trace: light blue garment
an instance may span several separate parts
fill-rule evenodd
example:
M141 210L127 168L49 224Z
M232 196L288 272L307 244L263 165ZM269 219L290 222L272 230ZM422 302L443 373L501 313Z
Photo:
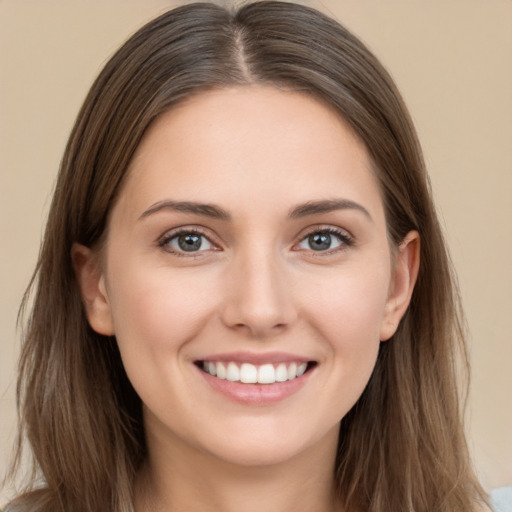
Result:
M512 486L508 487L501 487L496 489L491 492L491 502L494 512L512 512Z

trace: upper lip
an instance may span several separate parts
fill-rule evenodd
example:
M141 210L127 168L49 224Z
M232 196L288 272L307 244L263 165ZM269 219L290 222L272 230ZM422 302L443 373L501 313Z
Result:
M283 352L271 352L265 353L241 352L235 352L216 354L203 357L197 360L199 361L214 362L227 362L250 363L254 365L261 365L267 363L272 363L276 364L281 363L295 362L300 363L306 363L314 360L313 359L295 354Z

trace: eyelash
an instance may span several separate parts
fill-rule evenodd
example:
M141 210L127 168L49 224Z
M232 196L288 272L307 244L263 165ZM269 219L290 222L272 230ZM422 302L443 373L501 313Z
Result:
M339 240L339 246L323 250L305 249L313 256L317 257L328 256L345 250L354 245L354 239L349 233L344 230L328 226L323 227L321 226L316 226L308 231L300 238L299 242L294 245L294 247L304 242L313 235L321 234L324 235L333 235ZM298 251L302 249L294 249Z
M206 234L199 229L195 228L188 228L186 229L180 229L167 234L162 237L158 243L158 246L167 252L179 257L199 257L204 251L194 251L176 250L169 245L172 241L182 236L191 235L195 235L205 240L214 247L218 247ZM212 250L221 250L217 248Z
M331 227L316 227L309 230L306 234L302 235L298 242L294 243L292 250L299 251L304 250L309 252L316 257L330 255L345 250L354 244L353 237L344 230ZM159 240L158 245L162 249L179 257L200 257L201 254L211 249L194 251L176 250L169 245L173 240L177 240L179 237L187 235L195 235L205 240L214 247L216 247L215 252L221 250L204 232L196 228L188 228L174 231L165 235ZM333 235L339 240L339 246L325 250L303 249L294 249L300 244L304 242L310 237L317 234L326 235Z

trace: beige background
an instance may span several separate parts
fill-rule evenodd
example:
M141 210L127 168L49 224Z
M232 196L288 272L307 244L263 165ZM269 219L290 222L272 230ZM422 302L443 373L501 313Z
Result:
M512 484L512 234L512 1L489 0L432 0L428 2L387 0L327 0L316 2L361 36L391 70L411 110L423 144L437 201L459 275L470 328L473 374L468 417L468 432L477 467L486 488ZM14 370L19 341L15 326L17 308L35 262L53 182L68 133L86 91L108 56L141 24L178 2L127 0L121 1L65 0L0 0L0 386L0 479L7 465L15 432Z

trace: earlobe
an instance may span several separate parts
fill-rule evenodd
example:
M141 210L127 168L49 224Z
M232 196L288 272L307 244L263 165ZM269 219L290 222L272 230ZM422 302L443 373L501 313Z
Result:
M77 243L72 245L71 256L76 278L79 286L87 317L92 329L100 334L107 335L114 335L114 330L109 301L105 284L105 279L100 264L98 255L89 248Z
M420 259L420 240L418 232L410 231L400 244L396 253L390 286L390 290L385 309L380 336L381 341L387 341L396 331L400 321L408 308L412 295L419 271Z

